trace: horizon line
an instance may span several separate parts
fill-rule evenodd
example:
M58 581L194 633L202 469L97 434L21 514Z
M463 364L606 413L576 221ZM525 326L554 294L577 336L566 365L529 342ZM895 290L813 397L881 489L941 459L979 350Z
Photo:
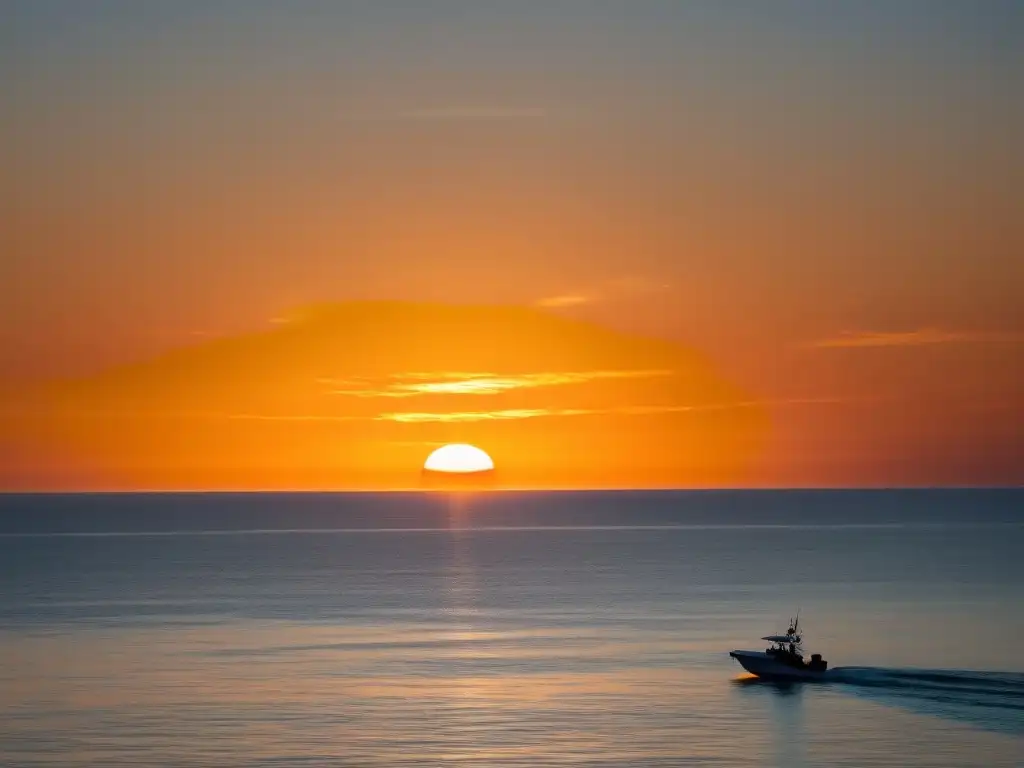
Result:
M804 491L849 492L992 490L1013 490L1024 491L1024 484L967 484L945 485L910 484L906 485L866 485L862 486L830 485L728 486L673 487L669 486L553 488L524 487L456 489L411 487L383 489L376 488L248 489L54 489L0 489L0 496L53 495L300 495L369 495L374 494L437 495L481 495L527 493L531 494L614 493L652 493L783 492Z

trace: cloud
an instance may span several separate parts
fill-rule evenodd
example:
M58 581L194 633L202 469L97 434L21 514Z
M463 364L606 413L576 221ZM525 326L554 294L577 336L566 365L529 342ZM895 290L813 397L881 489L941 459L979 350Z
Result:
M974 342L993 339L993 335L965 332L953 332L936 329L920 329L911 331L891 332L845 332L836 337L815 342L810 345L817 348L857 348L880 347L908 347L941 344Z
M455 394L492 395L511 390L581 384L596 380L648 378L672 375L672 371L662 369L604 370L573 372L547 372L500 376L493 373L475 373L453 372L396 374L390 378L399 380L375 387L372 382L352 380L321 380L332 386L331 394L368 398L382 397L401 398L435 394Z
M466 422L529 419L536 418L605 415L629 415L640 416L679 413L694 413L774 407L786 407L812 405L841 405L858 401L854 398L825 397L821 398L799 398L776 400L756 400L690 405L641 405L600 408L558 408L512 409L485 411L439 412L400 412L379 414L375 419L405 423L448 422Z
M405 412L380 414L376 419L406 423L439 422L462 422L529 419L533 418L605 415L650 415L736 409L758 407L761 403L750 401L746 402L690 406L673 406L661 405L612 407L608 408L514 409L487 411L474 411L439 413L419 412L413 413Z
M567 294L541 298L535 302L535 306L546 308L560 308L577 306L595 301L595 297L581 294Z
M443 423L526 419L546 416L567 415L577 415L567 411L547 409L509 409L505 410L457 412L445 413L415 412L383 413L378 416L377 420L407 423L445 422Z
M840 405L861 402L874 402L872 398L834 397L757 400L691 405L641 405L598 408L546 408L440 412L387 412L373 415L317 414L272 414L252 412L134 410L84 410L64 415L75 419L106 420L116 419L137 420L173 420L286 422L301 423L308 422L335 423L348 422L391 421L401 423L499 421L537 418L603 415L654 415L676 413L705 412L765 407L786 407L810 405ZM26 409L17 410L0 408L0 420L44 416L49 411Z
M540 298L534 302L535 306L543 308L565 308L605 301L621 300L658 293L669 289L670 285L663 280L658 280L640 276L625 276L600 282L591 287Z

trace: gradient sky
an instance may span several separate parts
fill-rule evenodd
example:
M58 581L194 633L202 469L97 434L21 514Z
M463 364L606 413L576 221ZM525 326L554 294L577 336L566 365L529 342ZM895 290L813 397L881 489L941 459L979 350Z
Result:
M25 426L25 382L53 377L101 376L106 368L220 338L258 332L309 303L369 300L521 305L675 343L712 361L719 375L764 405L772 430L758 464L734 482L769 486L1024 483L1024 54L1024 6L1016 2L680 2L676 1L444 2L34 0L0 3L0 211L0 379L9 395L0 447L5 487L75 485L64 455ZM515 375L568 373L516 360Z

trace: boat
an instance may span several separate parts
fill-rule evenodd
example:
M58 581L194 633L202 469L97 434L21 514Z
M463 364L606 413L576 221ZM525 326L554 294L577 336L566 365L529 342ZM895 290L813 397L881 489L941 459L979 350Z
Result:
M770 646L764 651L742 650L734 650L729 653L744 669L760 678L780 680L811 680L824 678L828 664L819 654L812 654L809 661L804 660L798 615L791 622L785 635L771 635L760 638L771 642Z

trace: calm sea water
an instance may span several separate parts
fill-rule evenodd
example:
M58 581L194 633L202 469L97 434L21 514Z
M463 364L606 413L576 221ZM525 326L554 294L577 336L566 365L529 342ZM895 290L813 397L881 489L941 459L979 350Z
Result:
M0 496L0 765L7 766L811 766L1024 766L1024 491L981 491L496 494L454 500L437 494ZM727 651L765 646L760 636L780 630L799 607L807 646L838 668L834 681L785 687L746 679Z

